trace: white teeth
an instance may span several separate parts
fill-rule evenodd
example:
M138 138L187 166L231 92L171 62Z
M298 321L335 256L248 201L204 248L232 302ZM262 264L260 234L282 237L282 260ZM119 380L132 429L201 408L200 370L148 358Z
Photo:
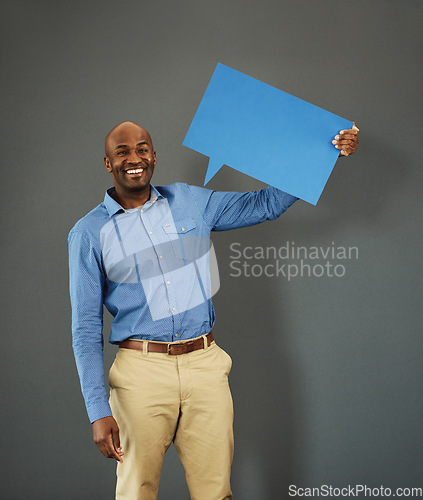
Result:
M127 173L130 174L135 174L142 173L144 169L143 168L141 169L127 170Z

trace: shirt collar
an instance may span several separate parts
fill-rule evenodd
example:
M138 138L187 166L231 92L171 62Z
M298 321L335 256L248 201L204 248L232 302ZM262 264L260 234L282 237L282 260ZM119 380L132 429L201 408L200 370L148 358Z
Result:
M115 191L115 187L110 187L106 192L103 204L105 205L110 217L119 212L120 211L126 211L119 203L114 200L113 195ZM164 198L155 187L151 184L150 197L149 201L152 203L156 201Z

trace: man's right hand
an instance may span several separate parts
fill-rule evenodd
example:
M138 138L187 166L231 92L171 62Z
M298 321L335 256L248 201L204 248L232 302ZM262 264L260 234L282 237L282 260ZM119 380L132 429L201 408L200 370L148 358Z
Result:
M120 445L119 432L118 426L115 420L112 416L108 416L93 422L92 426L93 432L93 439L97 446L104 456L115 459L119 462L123 462L122 458L121 458L124 453Z

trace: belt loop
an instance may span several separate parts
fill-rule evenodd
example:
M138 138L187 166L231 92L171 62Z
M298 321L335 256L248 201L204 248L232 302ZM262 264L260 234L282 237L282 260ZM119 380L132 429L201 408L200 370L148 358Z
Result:
M205 351L208 347L207 334L206 334L201 337L203 337L204 347L203 347Z
M148 353L148 342L147 340L143 340L143 355L147 355Z

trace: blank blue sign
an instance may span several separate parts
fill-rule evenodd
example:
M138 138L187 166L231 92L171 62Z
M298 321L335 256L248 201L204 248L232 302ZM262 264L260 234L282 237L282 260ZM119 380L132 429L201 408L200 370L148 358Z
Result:
M333 137L341 130L352 128L353 123L347 120L219 63L213 75L185 138L182 144L210 158L204 185L208 182L223 165L227 165L254 178L287 192L315 205L321 194L339 155L339 151L332 144Z

